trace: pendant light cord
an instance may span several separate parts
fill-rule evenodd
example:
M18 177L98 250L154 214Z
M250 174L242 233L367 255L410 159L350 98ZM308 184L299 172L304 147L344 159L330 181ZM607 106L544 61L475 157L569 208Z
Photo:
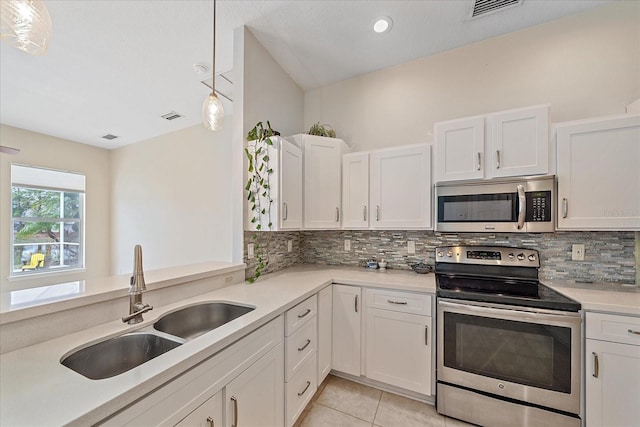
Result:
M212 71L212 95L215 96L215 87L216 69L215 65L216 57L216 0L213 0L213 48Z

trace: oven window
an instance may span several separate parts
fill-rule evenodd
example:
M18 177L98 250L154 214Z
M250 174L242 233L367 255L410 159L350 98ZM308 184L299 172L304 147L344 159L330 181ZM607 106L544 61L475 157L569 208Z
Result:
M517 193L503 193L501 194L463 195L457 196L442 196L438 197L438 222L512 222L516 220L516 209Z
M534 387L567 393L571 393L571 328L554 326L445 312L444 317L444 365L451 368L489 377Z

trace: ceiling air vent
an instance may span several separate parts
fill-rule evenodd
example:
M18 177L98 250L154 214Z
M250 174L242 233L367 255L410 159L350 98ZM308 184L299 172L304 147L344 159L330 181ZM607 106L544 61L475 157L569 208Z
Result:
M503 9L521 4L523 0L475 0L474 6L473 8L471 18L475 17L498 11Z
M102 137L102 138L108 140L112 140L118 138L118 136L111 134L107 134L103 136Z
M182 117L184 116L174 111L170 111L172 112L162 115L161 117L165 119L170 121L171 120L177 119Z

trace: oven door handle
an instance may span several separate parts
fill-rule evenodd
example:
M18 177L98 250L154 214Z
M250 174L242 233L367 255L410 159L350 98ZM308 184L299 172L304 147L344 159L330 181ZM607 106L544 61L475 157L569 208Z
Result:
M499 315L506 318L511 318L515 320L533 320L538 321L565 319L574 319L579 322L580 318L579 313L567 313L563 312L553 313L549 313L535 309L527 310L519 310L511 308L497 308L468 304L462 304L439 300L438 303L440 306L453 308L468 312L473 312L488 315Z

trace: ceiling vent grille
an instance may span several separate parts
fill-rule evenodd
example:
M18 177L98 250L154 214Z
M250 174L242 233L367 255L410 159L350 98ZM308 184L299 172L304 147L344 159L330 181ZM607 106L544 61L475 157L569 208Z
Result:
M498 11L503 9L521 4L523 0L475 0L474 6L473 8L471 18L475 17Z
M176 119L183 117L185 117L184 116L174 111L170 111L172 112L162 115L161 117L165 119L170 121Z
M118 136L111 134L107 134L103 136L102 137L102 138L108 140L112 140L118 138Z

